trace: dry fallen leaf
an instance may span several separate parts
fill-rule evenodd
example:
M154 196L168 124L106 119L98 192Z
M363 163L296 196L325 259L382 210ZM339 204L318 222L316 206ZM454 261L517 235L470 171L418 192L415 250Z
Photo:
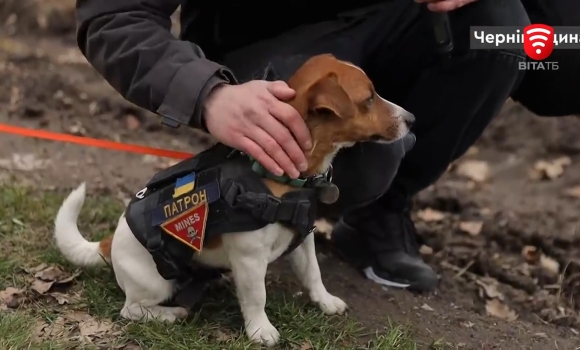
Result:
M49 324L43 321L38 321L33 331L33 342L39 344L37 343L42 343L44 340L45 330L49 325Z
M126 117L125 121L127 129L131 131L134 131L140 128L141 124L140 120L135 116L131 114L130 114Z
M444 213L430 208L426 208L426 209L418 211L417 213L417 217L421 220L427 222L436 222L441 221L445 219L445 215Z
M143 349L139 346L135 344L128 344L126 345L121 349L126 350L141 350Z
M565 167L571 165L571 158L564 156L550 161L540 160L536 162L530 174L532 179L555 179L559 177L563 174Z
M70 312L65 315L66 319L69 320L77 322L80 322L91 318L92 317L88 314L84 312L76 311L72 311L74 312Z
M77 271L71 274L65 273L60 267L56 266L50 266L38 271L34 275L34 277L41 280L49 282L54 282L59 284L63 284L71 282L73 280L81 274L81 271Z
M10 100L10 105L14 107L11 109L17 109L17 104L19 103L20 99L20 89L16 87L12 87L11 91Z
M460 222L459 227L460 230L473 236L476 236L480 234L482 230L483 226L483 222L477 221L467 221L465 222Z
M64 53L60 55L56 59L58 63L63 64L88 64L88 62L84 55L78 50L73 49L69 49Z
M559 263L555 260L554 259L543 254L541 254L540 259L540 265L544 270L553 275L558 275L559 273Z
M489 315L503 319L509 321L515 321L518 317L515 311L510 309L507 305L503 303L498 299L491 299L486 302L486 310Z
M465 156L470 156L475 155L479 153L479 148L475 146L471 146L467 151L465 154Z
M554 160L553 163L556 164L564 166L568 166L572 164L571 158L567 156L563 156Z
M69 277L62 278L56 281L57 284L65 284L73 281L76 277L80 276L81 272L82 271L76 271L76 272L68 276Z
M527 263L534 265L537 264L540 259L541 254L540 253L540 252L536 247L532 246L524 246L521 253Z
M427 304L423 304L421 307L421 309L428 311L432 311L430 312L434 311L434 309L428 305Z
M479 214L483 216L488 216L492 215L493 212L492 211L490 208L482 208L479 210Z
M476 182L483 182L487 180L489 176L489 167L488 163L484 161L472 160L466 160L461 163L457 168L457 174Z
M330 241L333 228L333 225L325 219L319 219L314 222L314 227L315 225L316 229L315 233L325 237L328 241L329 239Z
M309 342L305 342L300 346L299 350L310 350L314 349L311 343Z
M467 328L472 328L475 324L473 322L469 321L465 321L461 323L461 325Z
M580 186L575 186L577 187L570 188L563 191L564 194L568 196L580 199Z
M68 129L68 133L69 133L76 136L82 136L86 135L87 131L83 125L79 122L77 122L69 127Z
M421 245L419 251L421 255L432 255L433 253L433 249L430 247L426 245Z
M17 225L21 227L25 227L25 224L20 220L16 218L12 218L12 222Z
M37 159L34 154L22 154L14 153L11 159L5 158L0 160L0 167L12 170L29 171L37 170L46 168L50 163L50 160Z
M62 277L64 273L61 269L55 266L50 266L46 268L35 273L34 277L40 279L44 281L55 281Z
M93 318L88 317L84 320L79 322L79 329L82 336L88 337L101 335L108 332L112 330L114 325L111 321L107 320L103 320L99 321Z
M58 316L52 323L48 324L44 327L38 327L41 328L41 332L40 336L43 338L58 339L68 338L71 330L70 327L67 327L64 317Z
M497 288L498 287L497 283L491 283L487 284L480 280L476 280L476 284L481 288L480 291L484 293L486 297L492 299L496 299L496 298L502 301L504 300L504 296L503 295Z
M178 163L178 161L172 160L164 160L162 161L161 161L157 164L155 164L154 168L157 170L163 170L171 167Z
M17 308L21 305L26 301L26 297L24 294L24 290L11 287L9 287L4 290L0 291L0 310L8 308Z
M49 266L48 265L44 263L41 263L41 264L35 267L24 269L25 272L33 274L45 269Z
M85 342L92 343L99 338L106 334L111 335L115 334L114 329L114 323L107 319L98 320L90 315L83 312L75 311L60 316L51 324L43 329L46 337L55 338L68 338L74 330L79 330L78 331Z
M55 299L59 305L70 304L73 299L75 299L76 298L72 297L69 295L57 292L53 292L53 293L48 294Z
M162 162L164 160L161 157L152 155L144 155L142 158L143 163L148 164L158 164Z
M29 272L34 272L34 280L33 280L30 288L37 293L42 295L50 291L53 285L58 284L65 284L70 282L80 275L81 271L77 271L70 275L66 273L60 268L56 266L48 266L45 264L41 264L35 268L26 270ZM61 298L60 304L64 303Z
M220 330L216 330L214 336L218 342L225 342L230 340L234 338L230 335Z
M52 287L54 283L54 281L49 281L49 282L38 279L37 279L31 284L31 289L39 294L44 294L49 291Z
M529 277L531 276L531 271L530 264L528 263L524 263L515 268L517 269L516 270L524 276Z

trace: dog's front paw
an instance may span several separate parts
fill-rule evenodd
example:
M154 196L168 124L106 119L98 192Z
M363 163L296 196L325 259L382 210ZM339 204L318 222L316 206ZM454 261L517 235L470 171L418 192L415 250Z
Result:
M183 307L175 307L172 311L176 318L177 319L184 319L188 317L189 313L188 309L187 309Z
M257 323L253 325L249 325L246 329L247 334L250 339L255 343L266 345L268 347L273 347L278 342L280 335L277 329L267 320L264 322Z
M185 319L188 315L188 310L182 307L165 307L159 311L159 314L155 316L158 320L166 322L171 324L175 322L180 319Z
M343 300L330 294L327 292L322 295L313 295L312 300L317 303L322 311L327 315L342 314L347 310L347 304Z

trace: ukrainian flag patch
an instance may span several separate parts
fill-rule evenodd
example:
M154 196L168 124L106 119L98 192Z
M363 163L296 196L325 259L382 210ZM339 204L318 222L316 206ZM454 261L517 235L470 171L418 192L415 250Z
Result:
M180 178L177 179L176 182L174 190L173 198L176 198L184 194L194 190L195 186L196 174L192 173L184 177Z

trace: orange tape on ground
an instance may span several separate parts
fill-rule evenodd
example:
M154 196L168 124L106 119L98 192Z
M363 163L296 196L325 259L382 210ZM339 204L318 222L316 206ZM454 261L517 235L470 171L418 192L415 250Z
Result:
M101 148L132 153L153 155L161 157L176 159L185 159L190 158L194 155L190 153L169 150L149 147L131 144L127 144L113 141L97 139L47 131L43 130L30 129L3 124L0 124L0 132L27 137L30 137L77 144L85 146Z

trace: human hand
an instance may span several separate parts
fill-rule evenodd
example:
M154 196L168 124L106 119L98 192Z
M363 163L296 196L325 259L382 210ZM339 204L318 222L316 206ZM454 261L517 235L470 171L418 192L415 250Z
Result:
M464 6L470 3L477 1L478 0L414 0L418 3L426 3L429 10L436 12L448 12Z
M296 93L287 84L281 81L271 82L259 80L254 80L240 85L222 85L212 91L205 103L205 121L208 131L219 141L229 146L240 150L252 156L269 171L277 175L281 175L285 173L292 178L300 177L300 172L306 170L308 165L303 151L310 149L312 144L310 133L302 117L292 106L283 102L293 98Z

